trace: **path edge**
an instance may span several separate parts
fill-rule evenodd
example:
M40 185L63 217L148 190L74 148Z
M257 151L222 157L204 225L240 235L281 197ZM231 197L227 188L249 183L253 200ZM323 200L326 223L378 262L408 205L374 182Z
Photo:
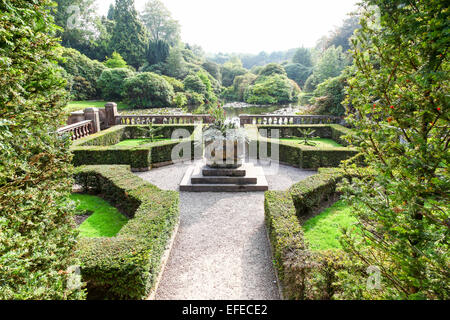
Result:
M156 300L156 294L160 284L168 261L179 229L180 223L180 217L178 217L178 220L176 225L173 231L169 244L164 253L162 258L161 259L161 268L154 286L153 287L148 296L145 300Z

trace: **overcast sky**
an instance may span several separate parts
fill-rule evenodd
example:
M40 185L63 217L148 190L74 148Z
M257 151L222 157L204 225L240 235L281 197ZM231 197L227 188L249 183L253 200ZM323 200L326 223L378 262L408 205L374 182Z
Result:
M358 0L161 0L171 12L173 17L180 22L183 42L200 45L207 53L216 53L220 52L229 53L235 52L244 53L252 53L281 51L302 46L313 47L318 39L325 35L336 26L340 25L350 12L355 11ZM100 14L106 14L109 6L115 0L96 0ZM136 7L140 12L147 0L135 0Z

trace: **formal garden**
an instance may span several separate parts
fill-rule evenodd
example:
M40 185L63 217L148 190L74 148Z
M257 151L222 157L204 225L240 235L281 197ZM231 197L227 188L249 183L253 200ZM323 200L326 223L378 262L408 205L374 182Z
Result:
M0 1L0 300L448 300L450 291L449 222L449 115L448 6L441 0L410 2L363 0L357 12L314 49L301 48L272 55L261 63L259 55L206 55L200 47L181 42L180 27L160 0L150 0L139 13L131 0L115 0L106 17L92 17L92 1L80 0L81 18L90 28L66 29L67 1L32 0ZM164 20L163 39L156 36L154 16Z

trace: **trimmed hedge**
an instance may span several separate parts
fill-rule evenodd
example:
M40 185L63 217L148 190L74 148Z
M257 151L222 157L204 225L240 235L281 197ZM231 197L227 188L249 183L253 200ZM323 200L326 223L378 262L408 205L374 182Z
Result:
M180 143L185 144L190 144L191 151L191 155L180 155L187 160L194 160L196 145L194 139L194 132L196 127L193 125L153 125L162 128L157 134L167 138L171 138L173 131L179 129L184 129L191 133L191 137L181 141L163 141L145 144L137 147L121 146L114 145L124 140L148 137L140 130L146 126L117 126L77 141L75 141L71 149L73 153L73 162L74 166L89 165L130 165L133 171L149 170L153 164L171 161L173 148Z
M336 185L342 178L351 176L346 174L340 169L318 169L320 173L292 186L288 191L268 191L265 195L265 219L274 256L274 263L282 286L284 299L333 299L341 288L335 283L337 271L344 269L361 272L360 267L351 263L344 252L340 250L311 251L305 241L301 223L302 218L317 209L319 205L336 194Z
M260 136L258 142L252 141L252 143L257 143L258 151L258 156L260 156L259 150L261 142L267 142L267 156L282 163L288 164L298 168L307 169L314 169L328 167L338 167L342 161L356 156L358 153L357 149L343 147L341 148L315 148L298 144L298 143L287 141L279 141L279 143L274 142L274 141ZM273 157L271 154L272 144L278 144L279 148L279 158Z
M154 286L161 268L161 260L178 221L179 215L179 196L177 192L171 191L163 191L139 178L131 173L129 166L84 166L76 169L75 180L86 190L93 193L100 194L112 204L128 215L131 219L114 238L80 238L77 254L81 262L81 269L83 281L87 283L88 298L119 299L142 299L147 297Z

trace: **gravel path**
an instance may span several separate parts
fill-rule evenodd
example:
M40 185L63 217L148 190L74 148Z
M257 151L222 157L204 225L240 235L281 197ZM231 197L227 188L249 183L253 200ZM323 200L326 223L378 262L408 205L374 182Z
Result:
M263 300L280 299L264 222L264 193L192 193L180 192L180 226L169 259L156 295L156 299L165 300L214 300L218 299L231 300ZM165 190L176 190L189 165L180 164L136 174L140 177ZM281 165L276 176L266 175L271 190L284 190L293 184L315 173Z

